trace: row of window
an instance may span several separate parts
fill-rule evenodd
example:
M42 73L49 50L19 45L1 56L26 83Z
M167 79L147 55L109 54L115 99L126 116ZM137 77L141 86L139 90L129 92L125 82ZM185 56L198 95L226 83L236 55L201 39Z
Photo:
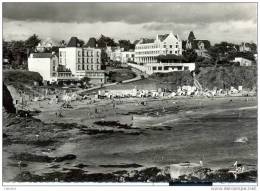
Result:
M81 65L80 63L78 66L77 64L77 69L80 70L94 70L94 65L87 65L83 64ZM96 65L95 71L96 70L100 70L100 65Z
M92 51L82 51L84 52L78 51L78 56L81 57L81 55L84 56L89 56L93 57L94 56L94 52ZM96 56L99 57L100 55L100 53L98 52L96 52Z
M177 69L178 70L182 70L183 68L183 66L163 66L165 67L160 66L156 67L157 66L153 66L152 69L153 70L158 70L159 71L166 70L166 71L170 69L171 67L172 70ZM189 67L188 66L184 66L184 70L189 70ZM149 69L151 69L150 67Z
M57 75L58 74L58 77L70 77L71 75L71 73L56 73L52 73L52 77L56 77Z
M87 73L86 76L91 77L95 77L99 76L100 77L104 77L104 73L98 73L92 72L94 73Z
M168 48L173 48L173 45L169 45ZM175 48L179 48L179 44L178 46L176 43ZM167 45L163 45L163 48L167 48Z
M93 57L94 55L94 51L82 51L84 52L78 51L78 55L79 57L84 56L88 56ZM65 58L65 52L64 51L60 51L59 56L62 57L64 56ZM100 52L97 51L96 54L97 58L98 57L100 56Z
M100 59L98 58L97 57L96 62L94 62L94 59L92 58L78 58L78 63L95 63L100 63Z
M159 48L159 45L153 45L147 46L149 45L143 46L145 45L142 46L138 45L137 44L136 49L152 49Z
M155 54L159 55L160 53L160 51L144 51L142 52L136 52L136 55L151 54Z

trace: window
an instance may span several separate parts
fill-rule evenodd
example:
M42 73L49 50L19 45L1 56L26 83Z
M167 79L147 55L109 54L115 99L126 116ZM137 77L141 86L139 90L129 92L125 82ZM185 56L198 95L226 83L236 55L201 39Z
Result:
M86 67L88 71L89 69L88 65L87 64Z
M176 48L178 48L178 45L176 45Z
M153 66L155 67L152 67L153 70L157 70L157 67Z
M168 46L171 48L172 48L172 45Z
M93 58L91 58L91 63L93 63Z
M170 54L172 54L172 51L170 51Z
M97 59L97 63L99 63L99 59Z
M158 70L162 70L162 67L160 66L159 65Z
M189 67L188 66L184 66L184 70L189 70Z
M62 57L62 52L60 52L60 57Z
M177 51L175 51L175 54L177 54Z
M164 66L164 70L169 70L169 66Z
M78 57L78 63L82 62L81 61L80 57L79 59Z
M164 48L166 48L166 45L163 45Z
M99 65L97 65L97 70L99 70Z
M55 66L53 66L53 72L55 70Z
M91 70L93 70L93 65L91 65Z
M85 65L83 63L82 68L82 70L85 70Z
M78 70L81 70L81 68L79 64L78 66Z
M81 56L81 52L79 50L78 52L78 56L80 57Z

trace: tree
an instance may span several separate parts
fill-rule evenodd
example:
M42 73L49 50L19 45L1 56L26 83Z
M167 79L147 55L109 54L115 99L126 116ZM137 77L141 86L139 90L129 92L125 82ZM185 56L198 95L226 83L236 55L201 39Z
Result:
M65 41L66 40L61 40L59 44L61 47L65 47L67 45Z
M83 40L79 39L78 40L79 45L80 43L80 47L82 47L85 43Z
M89 84L90 80L89 78L85 76L86 77L83 77L80 81L83 87L85 87Z
M28 38L25 42L25 47L28 49L29 53L34 51L36 47L41 41L37 35L35 34L34 34Z
M134 43L133 45L129 40L120 40L118 41L120 48L124 48L124 51L129 51L130 49L134 49L135 47Z
M183 54L184 58L188 61L186 62L195 62L197 58L198 57L196 52L194 50L190 49L189 49L183 52Z
M99 48L104 48L108 46L117 46L117 45L112 38L104 36L105 35L101 35L101 37L97 40L97 44Z

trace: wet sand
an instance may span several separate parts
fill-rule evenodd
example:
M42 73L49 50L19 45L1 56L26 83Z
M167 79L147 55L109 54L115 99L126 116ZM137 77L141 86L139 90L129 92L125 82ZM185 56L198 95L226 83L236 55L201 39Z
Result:
M48 104L47 100L40 103L32 103L30 107L42 110L40 114L34 117L44 122L45 127L37 132L41 136L49 137L58 142L45 146L23 144L19 142L4 146L3 150L4 162L4 177L6 181L11 181L21 170L13 164L17 164L17 159L8 158L22 151L52 157L63 156L69 154L74 154L76 159L60 162L45 163L28 161L26 167L21 167L24 171L28 170L34 174L42 175L44 173L49 173L74 168L79 165L88 173L110 173L120 170L129 170L146 168L154 166L161 167L186 161L198 163L203 157L207 166L212 169L227 168L236 160L250 165L256 169L257 153L257 101L255 96L248 99L244 97L204 98L179 98L170 99L132 98L117 100L98 100L94 103L86 100L72 102L72 109L62 109L62 118L56 116L61 104ZM246 144L236 144L234 140L245 135L250 141ZM10 125L6 133L12 138ZM33 128L32 134L36 133L37 128ZM142 106L141 101L147 104ZM114 108L113 103L116 103Z

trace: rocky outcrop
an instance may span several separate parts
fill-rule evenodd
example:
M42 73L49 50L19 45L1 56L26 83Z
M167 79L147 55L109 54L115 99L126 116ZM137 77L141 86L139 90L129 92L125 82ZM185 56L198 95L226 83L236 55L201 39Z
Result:
M6 112L9 113L14 113L16 112L16 108L15 108L13 103L13 99L10 92L9 91L6 85L3 82L3 106Z

